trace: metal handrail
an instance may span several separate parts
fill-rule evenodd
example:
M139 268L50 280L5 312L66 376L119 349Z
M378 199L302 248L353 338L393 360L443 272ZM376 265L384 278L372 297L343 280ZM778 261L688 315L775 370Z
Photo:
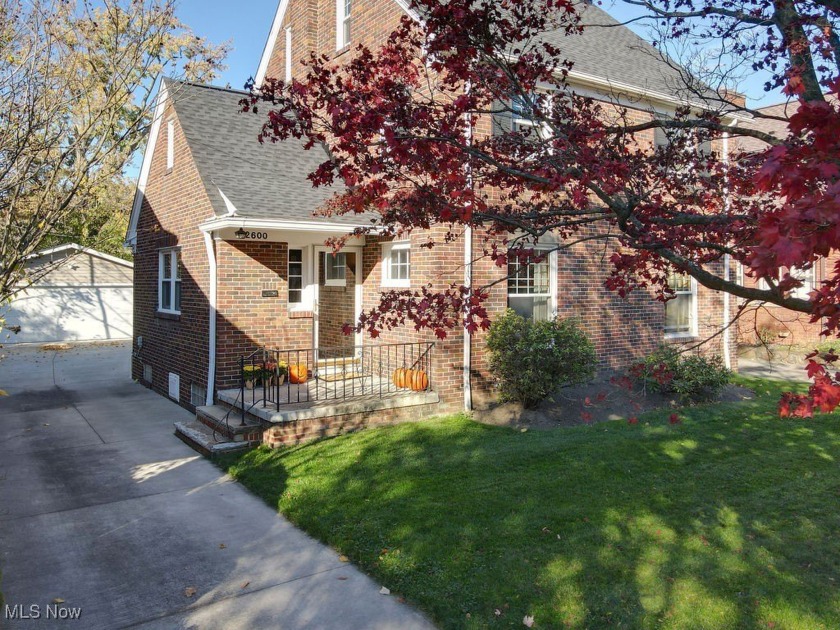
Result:
M324 400L343 400L364 396L383 396L410 389L417 391L431 391L434 341L311 348L277 349L262 347L239 359L240 379L241 424L244 425L247 412L260 403L267 407L272 404L278 412L282 405L314 402ZM246 401L246 389L254 392L250 407ZM257 388L261 388L262 398L257 400ZM246 379L246 367L248 373L254 378ZM401 375L396 372L401 369L406 370Z

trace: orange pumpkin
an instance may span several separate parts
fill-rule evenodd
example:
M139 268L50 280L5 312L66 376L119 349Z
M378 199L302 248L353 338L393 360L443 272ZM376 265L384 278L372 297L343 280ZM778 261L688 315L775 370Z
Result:
M425 371L421 370L409 370L410 375L407 381L407 386L414 391L423 391L427 389L428 385L428 377Z
M289 380L291 384L301 384L306 382L308 378L308 370L306 364L292 364L288 366Z
M406 381L406 377L408 372L405 368L400 368L395 370L393 374L392 380L395 386L399 388L403 388L407 387Z

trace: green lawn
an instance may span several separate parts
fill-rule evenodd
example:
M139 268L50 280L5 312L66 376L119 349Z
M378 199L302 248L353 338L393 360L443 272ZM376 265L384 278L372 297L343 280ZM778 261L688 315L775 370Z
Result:
M443 628L521 627L524 615L534 615L536 628L840 628L840 434L837 417L826 416L809 421L778 419L773 411L784 384L767 381L742 381L760 392L756 401L691 408L681 412L682 423L671 426L666 411L641 416L639 426L617 422L546 432L523 432L477 424L462 416L363 432L281 451L259 450L222 462L236 478L309 533L337 549L388 588L424 610Z

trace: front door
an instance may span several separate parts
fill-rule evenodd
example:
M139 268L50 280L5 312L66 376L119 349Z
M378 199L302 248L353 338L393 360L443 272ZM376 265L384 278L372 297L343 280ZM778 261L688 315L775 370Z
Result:
M315 336L316 346L320 358L353 356L353 346L359 345L358 335L344 335L344 325L355 324L361 311L362 253L360 248L348 247L335 255L327 248L318 248L316 252L316 277L318 281L317 312Z

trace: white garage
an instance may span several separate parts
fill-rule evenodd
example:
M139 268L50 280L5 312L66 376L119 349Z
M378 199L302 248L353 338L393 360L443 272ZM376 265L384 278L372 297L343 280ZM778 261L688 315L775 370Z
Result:
M133 263L74 243L38 252L29 259L28 265L37 279L16 296L5 316L7 327L20 326L19 334L4 335L3 343L35 343L130 339L132 334L133 298Z

